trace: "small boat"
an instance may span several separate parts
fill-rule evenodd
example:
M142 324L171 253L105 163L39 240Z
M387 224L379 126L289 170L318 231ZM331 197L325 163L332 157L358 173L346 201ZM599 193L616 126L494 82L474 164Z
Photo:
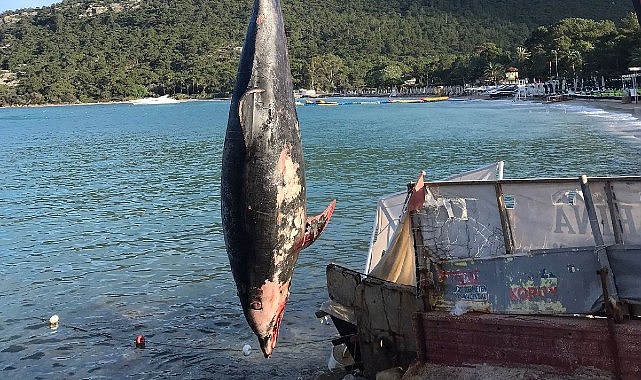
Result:
M169 97L169 95L163 95L165 96L155 97L151 97L132 100L131 101L132 104L139 105L143 105L164 104L175 104L180 102L176 99Z
M388 103L422 103L423 101L424 100L418 99L389 99Z
M334 106L338 105L338 102L332 101L328 101L321 99L318 100L314 103L319 106Z
M306 100L305 105L310 106L335 106L339 105L339 103L334 101L327 101L323 99L313 100L310 99Z
M433 102L450 100L451 99L447 96L431 96L429 97L424 97L420 99L424 102Z
M497 99L513 97L517 94L518 90L518 85L502 85L495 88L488 90L482 94L491 99Z
M555 95L550 95L546 96L544 102L547 103L551 103L560 102L564 100L564 98L562 94L553 94Z
M429 102L444 101L449 99L449 97L445 96L430 96L428 97L415 98L403 99L388 99L387 103L420 103Z
M641 378L640 350L636 346L641 334L641 278L641 177L503 179L503 162L438 181L426 182L422 175L404 191L379 199L366 266L362 272L330 264L326 273L329 298L318 313L319 317L330 316L342 338L333 340L334 345L345 345L355 363L361 363L366 377L372 377L379 371L398 366L405 368L416 359L438 364L490 363L501 366L545 365L571 372L593 367L627 379Z

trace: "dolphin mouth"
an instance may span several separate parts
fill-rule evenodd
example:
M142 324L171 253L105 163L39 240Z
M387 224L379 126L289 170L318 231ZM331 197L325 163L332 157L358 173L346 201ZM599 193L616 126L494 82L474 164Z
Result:
M288 297L282 302L282 303L279 307L277 314L276 314L271 334L262 339L259 340L259 342L265 358L269 358L272 354L274 349L276 346L283 316L284 315L285 307Z

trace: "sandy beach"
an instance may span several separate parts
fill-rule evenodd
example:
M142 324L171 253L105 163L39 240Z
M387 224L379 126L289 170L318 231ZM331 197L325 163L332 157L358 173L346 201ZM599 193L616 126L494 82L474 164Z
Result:
M583 105L593 107L601 108L607 111L619 112L623 112L632 114L633 116L641 118L641 102L637 103L622 103L621 100L603 99L576 99L572 100L566 102L570 104Z
M622 103L621 100L599 99L577 99L562 102L556 104L567 105L573 107L585 107L587 112L594 112L594 110L601 110L615 115L611 124L611 130L615 133L622 136L632 142L637 142L641 141L641 130L633 120L641 120L641 103ZM616 115L621 115L623 122L616 122Z

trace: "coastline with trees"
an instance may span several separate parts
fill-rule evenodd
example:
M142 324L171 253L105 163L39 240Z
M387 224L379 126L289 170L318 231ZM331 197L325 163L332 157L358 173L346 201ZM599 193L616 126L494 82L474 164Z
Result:
M322 93L361 93L399 87L408 80L417 88L433 86L457 87L498 83L509 66L518 68L520 78L541 81L557 78L588 83L604 78L607 87L615 87L630 66L641 65L641 35L638 22L628 2L616 1L605 7L578 7L575 1L555 5L545 12L524 1L510 1L511 7L506 14L499 1L491 1L481 10L473 0L462 0L455 3L440 0L396 2L358 1L346 3L330 0L322 4L283 0L293 78L296 88L310 88ZM0 14L0 106L116 102L152 96L170 95L180 99L202 99L227 97L232 90L250 6L249 0L206 2L181 0L170 3L157 0L93 1L66 0L49 7ZM582 12L584 17L566 17Z

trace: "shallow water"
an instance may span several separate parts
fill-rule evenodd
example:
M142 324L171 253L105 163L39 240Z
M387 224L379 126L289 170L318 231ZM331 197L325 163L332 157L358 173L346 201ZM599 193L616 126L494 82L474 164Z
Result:
M194 102L157 106L111 105L0 109L0 325L0 378L255 378L312 378L325 368L334 327L319 323L313 314L326 298L324 268L329 261L362 270L370 236L377 197L400 191L424 169L428 178L437 179L499 160L506 160L506 177L604 175L640 175L641 161L639 150L641 122L628 114L604 112L593 106L502 101L467 101L418 104L370 104L298 108L305 151L309 214L320 212L333 197L339 199L334 218L322 238L300 255L279 343L273 358L264 360L240 310L228 265L220 226L219 191L221 153L229 104L225 102ZM54 314L60 315L61 327L52 331L44 321ZM135 349L133 342L137 334L147 337L147 349ZM250 356L243 356L242 347L246 342L256 348Z

